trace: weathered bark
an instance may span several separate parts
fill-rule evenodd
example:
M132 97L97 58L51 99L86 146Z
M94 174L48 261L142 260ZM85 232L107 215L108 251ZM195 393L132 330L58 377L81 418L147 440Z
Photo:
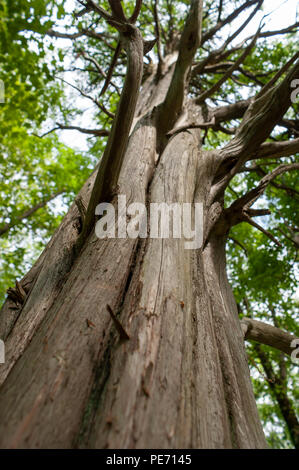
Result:
M212 231L202 250L186 250L182 239L117 239L99 240L92 231L77 259L73 260L73 250L78 233L72 222L79 212L74 204L32 274L31 287L25 303L8 325L3 319L6 338L6 365L1 365L0 412L0 447L54 448L82 447L95 448L260 448L266 446L252 390L241 328L234 299L225 272L225 233ZM212 186L219 164L216 154L200 152L200 130L179 132L170 139L161 156L157 154L156 106L164 101L173 68L157 84L151 76L143 87L136 113L139 119L131 135L118 182L120 194L126 194L128 202L203 202L205 234L211 225ZM109 304L130 336L129 341L121 341L106 308ZM84 200L88 200L93 176L81 193ZM0 318L9 315L11 304L8 300L1 313Z
M224 239L215 237L204 251L197 254L185 249L181 240L148 240L141 248L132 280L122 310L121 319L132 339L113 350L107 351L109 376L95 385L78 444L83 446L102 447L154 447L171 448L264 447L265 443L256 412L256 406L253 398L237 312L225 274ZM212 173L213 161L202 161L206 156L200 155L198 147L198 134L185 133L173 138L163 154L151 186L151 201L182 201L189 202L195 199L204 200Z

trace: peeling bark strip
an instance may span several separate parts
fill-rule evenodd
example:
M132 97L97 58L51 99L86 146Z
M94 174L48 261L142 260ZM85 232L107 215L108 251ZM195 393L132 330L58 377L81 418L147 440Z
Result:
M226 47L242 28L228 38L223 48L192 67L197 48L243 11L253 5L257 12L263 2L255 0L247 1L223 21L220 10L217 24L201 36L202 1L192 0L177 50L174 36L166 45L170 54L165 56L160 70L154 65L138 96L142 75L144 44L141 34L135 25L143 2L137 0L131 17L127 20L120 1L109 0L111 14L91 0L86 0L80 16L92 10L119 31L120 46L127 50L128 64L125 84L103 158L83 188L39 260L10 295L21 296L22 303L16 311L15 298L8 298L0 313L0 337L6 340L6 363L0 366L0 448L265 448L266 443L255 403L244 346L244 338L234 298L226 276L225 243L234 218L230 208L245 209L250 218L260 214L245 206L256 200L275 176L297 168L283 165L262 179L258 186L224 210L224 192L233 177L247 161L262 157L290 155L297 149L298 142L265 143L275 125L281 121L290 104L289 85L299 72L296 61L279 84L248 100L215 109L187 97L189 81L208 67L221 64L231 52ZM128 204L138 202L147 205L160 202L203 203L205 244L200 250L185 250L184 239L98 239L93 232L95 206L103 200L116 205L115 189L125 196ZM241 126L227 132L234 136L224 148L206 153L202 149L201 129L212 128L216 130L230 119L243 118ZM65 36L51 30L48 34L73 40L84 35L101 40L102 34L89 30ZM285 395L279 398L285 409L285 418L296 425ZM271 330L272 340L286 350L286 339ZM255 323L247 335L262 336ZM80 216L83 229L78 242L77 221ZM115 62L113 59L104 86L110 81Z

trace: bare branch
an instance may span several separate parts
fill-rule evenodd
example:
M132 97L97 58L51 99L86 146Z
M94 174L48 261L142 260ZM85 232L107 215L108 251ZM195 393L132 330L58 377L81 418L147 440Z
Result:
M110 6L114 17L122 22L126 22L127 20L124 14L124 12L120 0L109 0L109 4Z
M281 248L281 243L269 232L252 220L252 217L265 215L269 215L268 209L251 209L251 207L254 203L264 192L267 186L279 175L285 172L299 169L299 163L293 163L295 164L281 165L263 178L257 186L233 202L229 207L219 214L218 218L213 222L213 226L216 224L222 224L224 231L228 231L229 228L242 222L246 222L253 226L262 232Z
M158 119L161 135L166 133L172 128L180 113L183 107L185 90L189 79L189 71L196 51L200 43L202 23L203 0L192 0L190 9L181 38L179 48L179 53L172 79L165 100L159 108ZM170 121L169 116L173 116Z
M112 39L112 37L109 33L103 32L97 32L87 28L88 29L85 28L75 33L67 33L61 32L51 29L48 30L45 34L50 37L66 39L74 40L84 36L90 37L104 41L107 46L109 44L103 40L108 39ZM109 47L112 48L112 46Z
M78 12L74 12L75 19L76 17L77 19L83 16L93 10L91 9L93 8L87 7L84 8ZM82 6L83 4L83 2L79 0L78 1Z
M105 19L108 21L112 21L113 19L113 18L108 12L98 5L92 0L86 0L86 6L98 13Z
M298 248L299 250L299 242L298 237L292 237L288 235L279 227L277 227L277 230L287 239L292 243L293 243L297 250Z
M289 130L289 134L298 135L299 137L299 119L283 119L278 122L278 124L279 126L284 127Z
M215 124L215 119L212 119L212 121L204 123L199 124L191 123L183 126L177 127L176 127L167 133L167 136L170 137L180 132L187 131L185 130L192 129L204 129L213 128Z
M246 213L251 217L258 217L268 215L272 214L270 213L272 212L268 209L246 209Z
M135 24L139 16L141 10L142 4L142 0L136 0L136 3L134 11L132 15L129 20L130 23Z
M283 184L279 184L274 182L275 181L271 181L270 184L272 186L278 189L286 191L290 196L297 196L299 195L299 191L293 188L290 188L290 187ZM246 171L251 171L256 173L262 176L263 177L267 175L266 171L264 171L260 165L254 165L254 166L250 168L246 168L245 172Z
M59 126L57 126L53 128L40 135L36 133L33 133L31 134L41 139L54 132L57 130L59 130Z
M231 236L227 238L232 241L243 250L246 255L247 256L248 256L248 252L246 248L243 244L233 237L232 238Z
M221 21L220 21L212 28L203 35L201 44L203 44L214 36L216 32L217 32L225 26L225 25L230 23L236 18L245 10L254 5L257 3L260 3L260 0L251 0L247 1L232 13L225 19Z
M207 71L206 68L209 63L216 64L214 63L224 59L229 55L234 52L242 48L244 43L253 38L255 36L251 36L244 40L237 46L229 50L226 49L229 44L243 31L246 26L256 14L262 5L264 0L259 0L257 5L253 12L249 16L237 31L230 36L218 50L214 50L204 59L198 64L194 68L192 72L193 76L194 76ZM287 32L291 32L292 29L298 27L297 23L284 30L273 32L273 34L284 34ZM279 71L280 77L288 69L291 64L290 62L289 66L283 67L283 70ZM251 75L250 79L251 78L257 83L263 87L263 83L257 80L255 76ZM257 38L261 38L265 37L265 33L260 32ZM245 70L240 71L247 76ZM268 31L267 36L272 35Z
M85 35L85 34L83 31L79 31L75 33L65 33L57 31L52 30L54 29L49 29L45 34L48 36L58 38L68 39L72 40L76 39Z
M250 340L267 345L285 353L290 356L294 349L291 346L291 344L294 339L298 339L296 336L282 330L269 324L246 317L243 317L241 321L242 328L244 332L244 340Z
M287 72L289 69L296 61L299 57L299 52L297 52L275 75L267 84L263 87L258 96L260 96L263 94L273 86L275 85L275 84L283 74Z
M65 80L59 77L57 77L57 78L73 88L80 93L80 95L90 100L109 117L113 119L114 118L114 114L107 110L105 106L102 104L96 99L82 91L80 88L73 84L72 84Z
M84 51L80 51L80 54L88 61L94 64L96 68L96 69L100 74L101 76L107 80L107 75L101 67L97 60L92 57L88 56ZM109 84L109 83L114 87L118 94L120 94L120 92L118 86L114 84L111 80L111 76L110 79L108 82L107 87ZM112 76L112 73L111 74ZM101 94L100 95L101 97Z
M82 50L80 50L80 54L83 58L89 62L93 63L98 71L102 77L106 78L106 74L105 73L100 66L97 60L92 57L88 55Z
M243 217L246 212L254 203L264 192L267 186L279 175L289 171L298 170L299 168L299 163L293 163L295 164L280 165L274 170L263 178L257 186L238 199L232 203L230 207L225 210L226 215L230 220L232 225L234 225L245 219Z
M98 106L101 110L102 111L110 118L113 119L115 118L115 114L109 111L102 103L98 102Z
M285 34L292 33L297 31L299 26L299 22L297 22L292 25L286 28L280 30L264 32L265 33L261 33L260 37L262 38L269 37L276 35L280 35Z
M0 236L1 236L20 223L25 219L27 219L40 209L44 207L51 201L57 197L65 192L65 189L62 189L44 199L44 200L40 202L31 208L20 215L15 217L12 221L2 226L0 226Z
M273 158L286 157L295 154L299 152L299 138L288 141L276 142L267 142L262 144L255 154L250 156L247 160L251 160L263 158Z
M223 7L223 0L220 0L219 4L218 13L217 23L219 23L221 20L222 11Z
M244 210L243 216L243 220L241 221L244 221L256 228L264 234L271 240L279 247L281 248L282 246L280 242L267 230L265 229L254 221L247 215L245 211Z
M155 32L157 40L158 63L157 71L157 75L158 79L161 76L163 63L163 59L161 50L160 31L161 30L157 5L158 7L158 0L155 0L153 9L154 13L155 25Z
M233 104L227 105L228 106L217 107L216 109L210 108L209 109L209 113L211 113L215 118L215 120L216 124L217 124L224 121L229 121L233 119L238 119L242 117L248 108L251 102L251 98L247 100L242 100Z
M86 134L97 136L107 136L109 135L109 131L105 129L90 129L79 127L80 126L65 125L58 123L56 123L58 127L58 129L65 130L75 130L80 132ZM54 129L57 130L57 128Z
M226 50L225 49L225 44L218 49L217 50L213 50L207 57L203 59L193 67L192 73L192 77L198 76L199 75L203 73L208 64L212 64L214 65L225 59L230 55L235 52L241 49L248 39L242 41L242 43L230 49Z
M97 100L91 96L86 93L78 87L75 85L71 83L60 77L56 77L60 80L66 84L70 86L74 89L80 93L80 95L88 99L98 106L99 108L99 104Z
M290 87L292 80L299 77L299 62L297 62L288 73L283 81L260 96L259 95L252 101L245 114L242 123L237 132L235 138L220 151L223 159L234 160L238 159L238 163L234 167L226 178L225 184L235 175L243 164L251 155L256 154L260 146L269 136L276 124L283 116L291 104L291 89Z
M220 89L222 85L227 79L231 77L232 73L237 69L238 69L239 65L244 62L244 61L249 54L251 50L254 46L258 37L260 30L260 28L259 28L254 38L250 44L247 47L243 53L237 60L227 71L221 78L220 80L213 85L210 89L203 93L195 100L196 104L200 104L202 103L208 98L213 95L216 91Z
M120 54L121 50L121 44L119 40L112 59L108 72L107 71L105 82L102 88L99 96L101 96L104 94L108 87L112 77L115 66L116 66L117 60Z
M264 2L264 0L259 0L256 7L253 11L238 29L230 36L229 36L222 47L223 50L225 50L228 45L242 32L256 14L261 7Z
M264 83L260 80L258 78L256 75L256 74L250 72L243 67L239 67L238 70L241 74L248 78L252 81L256 83L260 86L264 86Z

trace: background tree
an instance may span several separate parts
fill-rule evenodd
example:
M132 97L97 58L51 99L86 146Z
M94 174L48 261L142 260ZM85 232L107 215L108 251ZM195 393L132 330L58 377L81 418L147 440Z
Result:
M7 447L245 447L258 448L266 445L253 394L243 339L260 340L273 349L255 346L248 350L252 367L263 367L263 383L255 381L256 395L263 396L268 385L276 411L286 422L286 438L298 446L298 425L294 402L294 366L272 348L291 354L289 344L296 334L292 303L295 272L290 262L298 245L294 208L297 195L295 172L299 167L294 158L299 149L297 103L292 100L293 85L299 78L298 54L295 45L298 22L280 31L268 31L261 24L254 35L243 33L259 13L264 1L206 2L202 12L202 2L126 2L114 1L96 3L90 0L81 2L82 9L69 14L59 5L65 29L48 14L45 24L37 15L34 29L26 17L24 28L45 44L45 38L70 40L72 57L69 69L74 71L73 89L96 109L93 128L71 122L75 112L63 112L53 129L74 128L97 137L110 135L102 157L40 258L19 284L10 289L0 317L0 337L6 341L7 362L1 367L0 412L1 445ZM94 233L95 206L102 201L116 202L116 194L126 194L128 202L204 202L204 245L196 254L184 249L184 240L97 239ZM226 245L231 279L239 307L239 313L227 280L225 253ZM254 321L254 317L274 324L273 329ZM269 404L262 402L262 416L269 416ZM99 139L91 149L94 154L102 149ZM63 72L56 59L56 74Z

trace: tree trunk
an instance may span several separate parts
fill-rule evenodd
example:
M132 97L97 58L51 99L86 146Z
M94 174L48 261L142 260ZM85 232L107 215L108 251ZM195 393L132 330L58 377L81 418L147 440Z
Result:
M0 367L0 447L53 448L264 448L266 444L256 408L236 305L226 276L225 255L226 236L214 229L203 249L185 250L184 239L98 239L93 231L75 260L73 249L78 233L74 222L79 212L74 204L37 264L22 282L28 294L20 310L11 310L14 301L8 299L0 314L0 336L6 340L6 364ZM136 112L136 118L119 178L119 194L126 195L128 204L135 202L202 202L204 207L204 233L208 233L215 207L211 207L211 187L218 167L215 153L201 151L200 131L196 129L179 132L161 146L157 144L156 108L165 97L173 68L170 64L169 72L157 83L151 76L143 86ZM131 339L121 340L107 309L108 303ZM81 191L82 198L87 202L94 174Z
M268 381L268 385L273 398L277 402L281 414L285 422L290 435L291 440L293 443L295 448L299 450L299 425L295 410L291 400L288 398L288 391L287 382L283 376L284 374L278 375L274 370L270 360L262 349L260 344L255 344L254 348L265 372ZM284 355L281 360L284 361Z

